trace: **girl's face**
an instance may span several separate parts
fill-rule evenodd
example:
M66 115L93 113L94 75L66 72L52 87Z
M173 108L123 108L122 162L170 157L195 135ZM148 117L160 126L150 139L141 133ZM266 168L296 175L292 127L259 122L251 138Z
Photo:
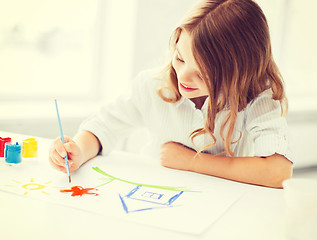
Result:
M186 31L182 31L178 42L176 46L176 50L172 61L172 65L176 73L178 81L178 88L180 93L183 97L191 99L194 103L196 98L204 97L208 96L208 90L206 85L201 76L201 74L193 56L191 48L191 37Z

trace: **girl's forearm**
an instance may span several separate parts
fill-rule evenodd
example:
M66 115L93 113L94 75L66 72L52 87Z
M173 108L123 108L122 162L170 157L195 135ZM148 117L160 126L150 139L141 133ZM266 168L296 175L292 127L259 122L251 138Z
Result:
M292 176L292 163L283 156L278 154L263 158L259 157L234 157L218 156L202 153L192 159L191 169L189 170L199 173L210 175L241 182L276 188L282 188L282 182Z

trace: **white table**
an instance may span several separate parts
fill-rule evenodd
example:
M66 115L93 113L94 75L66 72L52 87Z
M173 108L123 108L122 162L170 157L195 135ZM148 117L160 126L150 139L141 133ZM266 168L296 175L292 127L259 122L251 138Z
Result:
M0 239L6 240L31 239L55 239L158 239L180 239L184 240L203 239L226 239L230 240L235 239L280 240L285 239L284 234L284 201L283 190L248 185L246 193L217 221L209 227L207 231L200 235L191 235L157 228L92 213L28 198L0 191ZM39 159L44 160L48 159L48 150L51 140L49 139L37 138L39 142ZM4 137L8 136L14 139L21 140L31 136L8 133L0 131L0 136ZM0 174L4 168L0 164Z

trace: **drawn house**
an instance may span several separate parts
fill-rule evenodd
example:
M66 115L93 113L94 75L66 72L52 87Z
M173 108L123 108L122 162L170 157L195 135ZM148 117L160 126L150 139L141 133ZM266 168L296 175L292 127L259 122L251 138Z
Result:
M183 191L178 192L169 190L146 187L142 186L143 185L138 185L125 195L119 194L123 208L126 213L138 212L148 210L152 210L162 208L166 208L173 207L176 200L182 195Z

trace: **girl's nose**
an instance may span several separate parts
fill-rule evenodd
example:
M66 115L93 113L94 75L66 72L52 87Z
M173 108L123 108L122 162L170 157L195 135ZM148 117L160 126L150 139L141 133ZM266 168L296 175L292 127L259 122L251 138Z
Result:
M184 68L179 71L177 73L178 80L184 83L187 82L191 82L191 75L189 71L187 70L189 69Z

